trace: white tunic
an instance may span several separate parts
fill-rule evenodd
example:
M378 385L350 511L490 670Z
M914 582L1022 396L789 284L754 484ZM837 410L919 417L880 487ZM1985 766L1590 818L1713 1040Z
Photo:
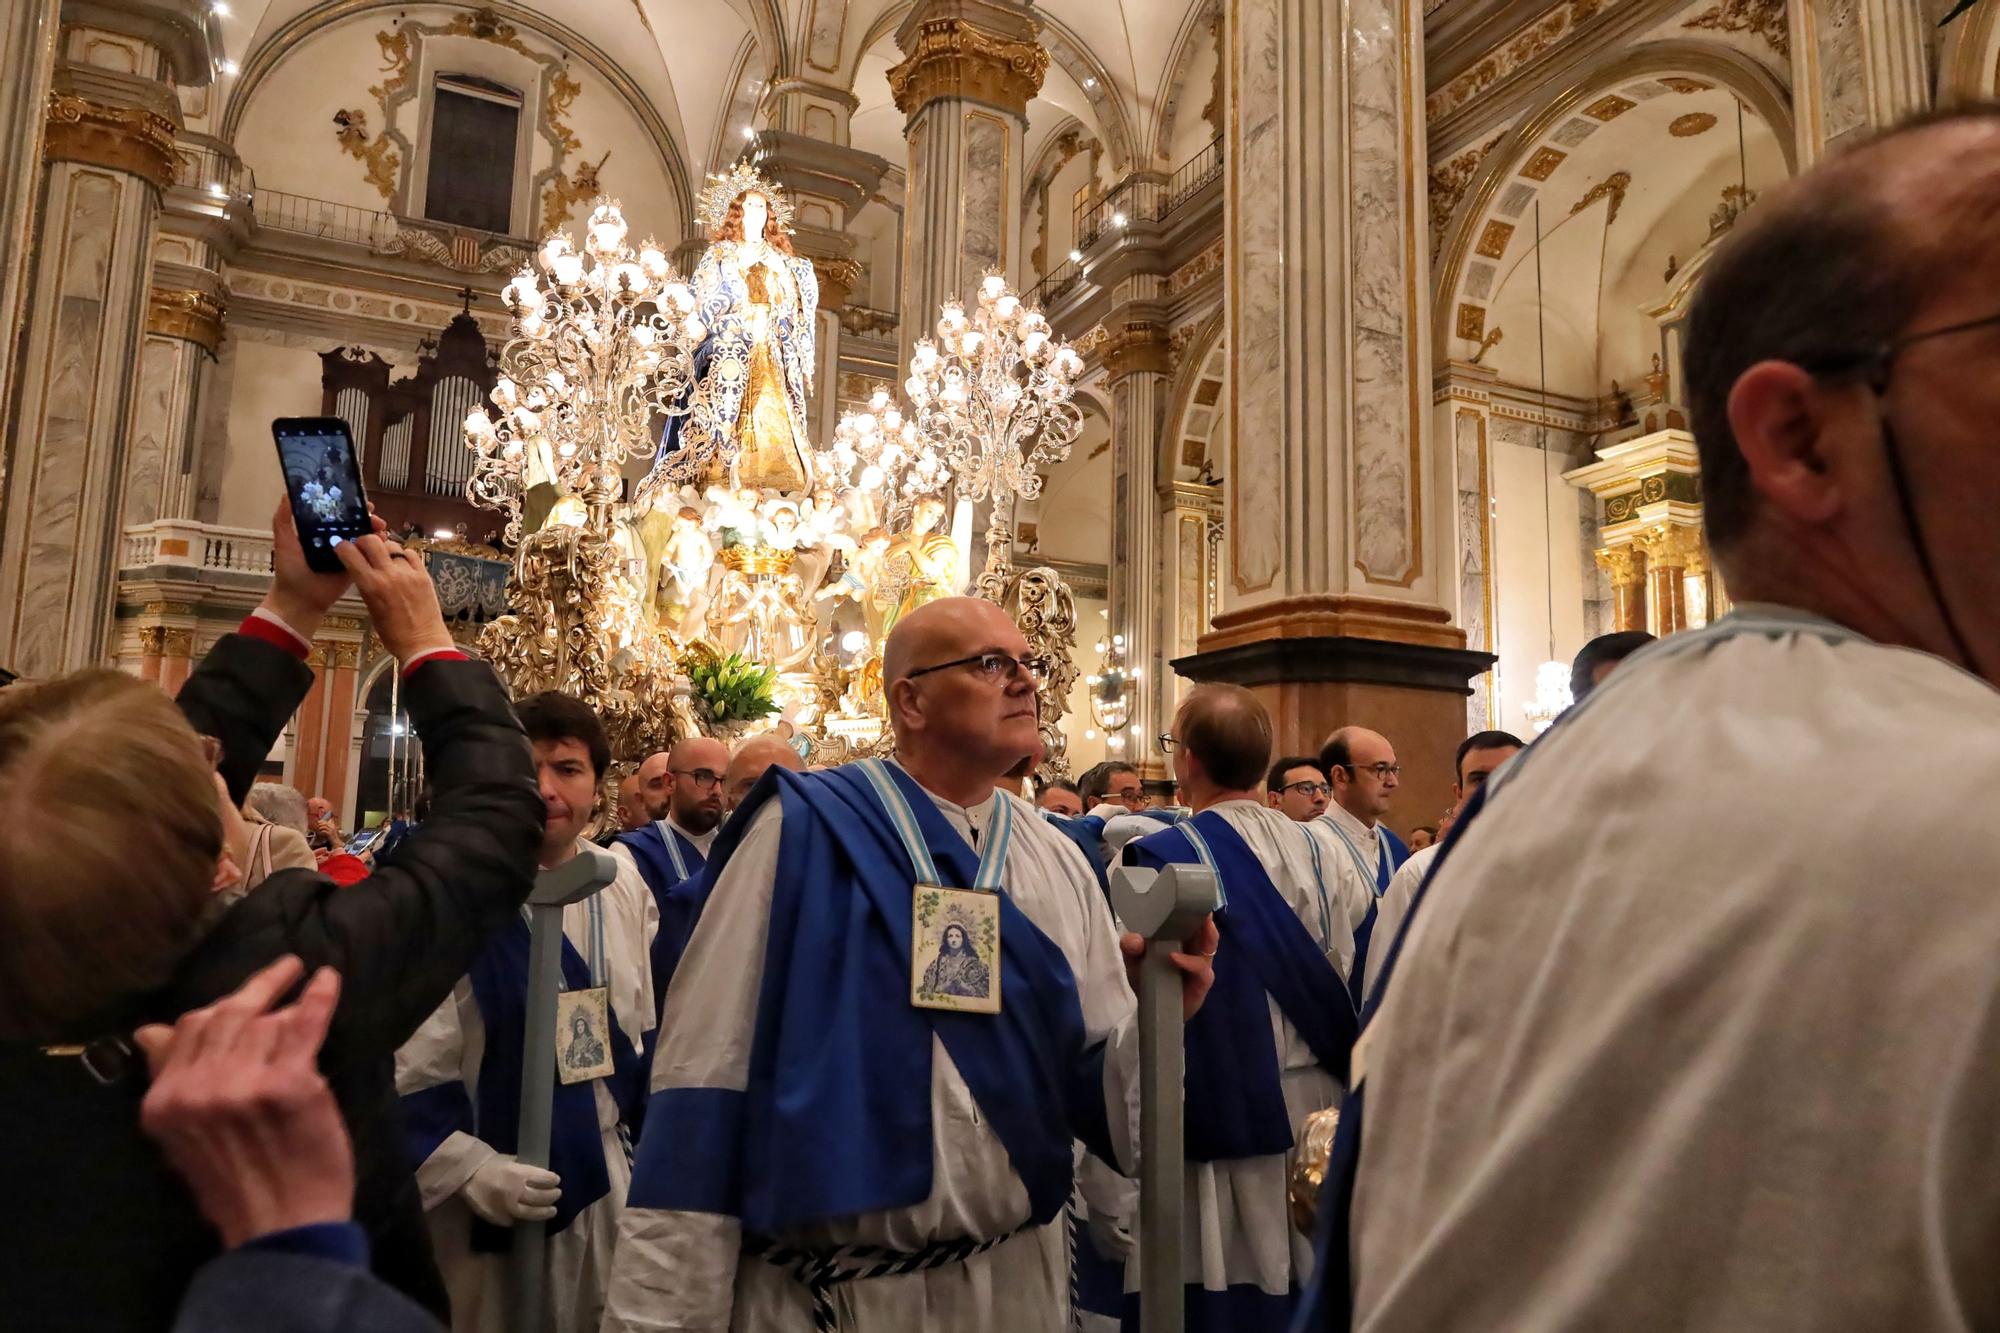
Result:
M457 1191L497 1150L463 1131L453 1133L417 1168L416 1177L438 1261L451 1298L454 1333L503 1333L507 1326L506 1255L476 1253L469 1247L473 1214ZM547 1330L551 1333L593 1333L599 1324L617 1229L630 1179L630 1166L619 1132L619 1109L603 1080L595 1085L598 1122L610 1178L609 1191L549 1239ZM634 865L625 858L613 883L601 891L606 975L612 1018L637 1050L655 1024L648 950L659 923L656 905ZM399 1096L459 1080L476 1106L485 1044L483 1021L468 977L397 1053L396 1083ZM586 960L592 943L589 903L572 904L564 909L564 934Z
M1137 1159L1137 1009L1105 898L1079 849L1021 798L998 793L971 809L931 797L949 823L976 845L998 799L1013 802L1012 834L1002 876L1005 893L1062 951L1076 977L1088 1042L1106 1041L1106 1098L1114 1144L1126 1168ZM774 799L757 812L717 883L671 986L651 1087L746 1087L782 826L782 805ZM719 1214L631 1208L624 1217L604 1328L610 1333L632 1330L742 1330L748 1333L809 1333L813 1325L806 1291L786 1271L740 1252L741 1222ZM1069 1263L1061 1219L963 1262L918 1273L842 1283L831 1290L842 1328L874 1333L919 1329L967 1333L1025 1333L1069 1326ZM933 1193L918 1206L862 1215L779 1236L786 1244L818 1247L862 1243L915 1252L934 1240L1003 1235L1028 1221L1027 1191L940 1040L932 1038Z
M1185 1228L1188 1282L1219 1292L1233 1286L1254 1286L1275 1297L1308 1283L1313 1269L1312 1241L1291 1226L1288 1198L1292 1153L1253 1158L1187 1163ZM1315 868L1312 845L1304 825L1261 802L1235 799L1209 808L1244 839L1277 889L1345 982L1355 949L1336 885ZM1342 1090L1275 1002L1267 999L1285 1103L1294 1134L1308 1114L1337 1103ZM1127 1267L1127 1291L1138 1290L1137 1256Z
M2000 693L1936 658L1872 643L1794 613L1748 606L1709 629L1674 637L1626 666L1504 772L1421 900L1367 1043L1365 1123L1353 1215L1358 1329L1935 1331L2000 1327L2000 962L2000 827L1989 815L2000 784Z
M1337 890L1340 901L1345 904L1350 934L1342 975L1347 975L1353 960L1352 932L1359 929L1377 903L1379 841L1374 826L1366 826L1339 806L1330 804L1328 812L1302 825L1319 847L1321 868L1331 889ZM1337 810L1342 828L1348 831L1353 847L1331 826Z
M1410 903L1442 844L1434 844L1414 852L1394 874L1388 887L1379 900L1377 920L1371 935L1371 946L1363 967L1363 993L1364 999L1380 973L1389 952L1401 930Z

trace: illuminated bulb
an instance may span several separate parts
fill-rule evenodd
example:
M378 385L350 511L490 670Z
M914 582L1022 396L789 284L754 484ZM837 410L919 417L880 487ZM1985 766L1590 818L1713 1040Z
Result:
M492 395L494 402L504 410L513 407L518 400L518 392L516 384L511 378L503 376L496 380Z
M643 246L640 252L638 262L651 278L657 280L665 277L670 268L667 258L663 252L655 246Z
M480 408L475 408L465 417L464 428L467 433L482 438L492 433L492 423L486 412Z
M1000 319L1012 319L1020 306L1019 298L1009 292L994 303L994 312Z
M889 405L889 395L885 388L878 387L871 397L869 405L871 411L880 412Z
M1094 77L1087 77L1083 83L1083 87L1087 90L1095 89L1097 82Z
M558 448L558 453L565 458L573 457L576 452L576 447L574 443L570 442L565 442Z
M219 18L227 18L230 13L230 6L222 0L215 0L210 7L212 14Z
M913 374L904 383L905 392L912 400L921 404L927 397L927 383L921 376Z
M885 479L881 468L872 464L863 469L858 480L863 489L872 490L879 489Z
M651 350L657 338L656 332L650 325L638 324L631 329L631 336L634 342L643 350Z
M240 71L240 67L236 61L229 59L223 59L218 66L219 72L226 77L235 77Z
M860 651L866 643L866 636L861 630L850 630L843 635L841 641L842 648L845 652L852 653Z
M1084 735L1086 740L1096 740L1097 734L1094 729L1086 729Z
M455 534L451 530L439 528L434 530L432 535L434 540L449 540L453 538Z
M742 131L742 137L746 140L754 140L756 136L756 132L754 128L746 125Z
M583 276L583 267L581 259L573 253L566 252L556 257L552 267L553 275L558 283L566 286L576 284Z
M1047 347L1048 339L1046 334L1036 330L1028 333L1022 337L1020 347L1022 355L1030 361L1038 360Z
M1081 250L1073 249L1069 252L1068 259L1074 263L1080 263L1083 256Z
M517 440L509 440L502 452L503 458L510 460L518 459L523 451L521 443Z
M1125 738L1122 733L1112 733L1107 738L1107 742L1109 746L1116 749L1123 748Z
M1113 642L1115 646L1122 648L1125 642L1123 634L1114 634L1113 638Z
M645 272L638 264L627 262L616 265L612 272L612 280L619 294L635 297L642 297L649 289L651 284Z
M968 359L974 357L977 353L984 340L983 335L976 330L967 330L962 336L960 343L961 354Z
M213 197L220 198L228 198L228 192L225 186L219 182L211 182L208 187L208 191Z
M998 299L1005 290L1006 286L1004 278L996 273L985 275L981 285L980 294L983 299L990 302Z
M1117 227L1122 228L1127 225L1127 216L1122 212L1114 212L1112 219L1113 225Z
M559 233L547 239L540 253L540 258L545 268L552 268L559 257L569 252L570 243L566 234Z

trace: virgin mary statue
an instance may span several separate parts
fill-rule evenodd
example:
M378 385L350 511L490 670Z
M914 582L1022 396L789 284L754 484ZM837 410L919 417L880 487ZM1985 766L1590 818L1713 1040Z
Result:
M811 488L811 450L806 429L806 400L813 384L818 283L811 263L794 255L788 233L793 208L758 172L741 162L725 174L711 177L696 214L713 241L694 270L693 289L705 335L694 355L695 376L685 414L671 417L639 499L646 504L662 491L689 483L802 493Z

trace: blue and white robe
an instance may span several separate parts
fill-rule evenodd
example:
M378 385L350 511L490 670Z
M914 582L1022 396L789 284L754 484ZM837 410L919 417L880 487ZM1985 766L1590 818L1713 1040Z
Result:
M660 926L649 951L656 1019L664 1004L673 974L692 932L703 898L699 879L716 832L698 836L678 827L669 817L613 839L611 854L631 863L652 894Z
M755 1152L717 1165L711 1153L671 1158L680 1180L653 1181L657 1141L682 1139L665 1113L675 1104L714 1103L718 1121L740 1124L757 1048L772 1016L760 1016L765 992L796 988L807 974L836 977L844 987L908 997L908 958L869 958L867 967L846 966L858 954L835 951L798 961L809 941L773 926L774 900L796 904L813 891L855 893L851 886L778 884L791 802L805 800L824 817L831 803L815 789L845 771L799 775L772 770L716 850L712 893L683 961L654 1062L647 1137L640 1150L633 1205L623 1218L605 1333L675 1329L809 1333L814 1321L805 1291L786 1270L742 1253L746 1224L723 1200L746 1195L791 1204L798 1181L772 1178L767 1158ZM910 1204L855 1211L777 1230L776 1241L795 1246L875 1245L912 1253L936 1241L1014 1235L982 1254L926 1271L850 1282L831 1289L842 1327L878 1333L949 1328L954 1333L1016 1333L1069 1328L1069 1260L1060 1208L1068 1193L1069 1145L1064 1141L1054 1221L1027 1226L1039 1206L942 1036L932 1035L927 1092L914 1091L920 1122L928 1101L929 1162L904 1163L894 1145L842 1133L803 1148L854 1177L917 1168ZM1066 962L1081 1020L1079 1039L1101 1055L1089 1093L1122 1170L1137 1158L1137 1008L1104 895L1079 851L1027 802L1003 792L969 809L929 796L936 818L975 845L1002 801L1013 806L1002 880L1005 897ZM851 1094L856 1117L874 1124L884 1115L878 1089L838 1069L801 1059L781 1067ZM872 928L871 908L856 894L852 910L833 903L853 928ZM783 975L766 979L767 966L783 944L795 955ZM674 1206L647 1206L658 1190L674 1197ZM1029 1001L1002 988L1002 1007ZM945 1015L984 1023L991 1015ZM894 874L909 883L907 859Z
M1384 824L1367 825L1336 803L1330 803L1324 813L1306 824L1320 845L1323 863L1344 862L1354 943L1354 965L1349 973L1350 989L1357 1008L1363 999L1360 989L1378 916L1379 902L1389 888L1395 873L1410 854L1406 845Z
M1275 1052L1275 1089L1245 1089L1240 1082L1257 1066L1247 1059L1231 1064L1231 1087L1219 1089L1214 1108L1202 1106L1204 1074L1194 1046L1200 1034L1189 1028L1185 1241L1187 1260L1187 1329L1242 1333L1282 1330L1313 1269L1312 1243L1291 1225L1288 1195L1297 1131L1307 1115L1338 1102L1342 1086L1330 1064L1343 1071L1355 1021L1345 991L1353 941L1337 886L1314 857L1316 846L1299 823L1258 801L1238 800L1215 805L1192 821L1197 831L1215 819L1240 838L1282 901L1303 927L1302 956L1288 956L1276 965L1298 967L1292 1000L1314 1016L1316 1040L1335 1049L1320 1052L1254 975L1246 979L1261 1002L1257 1016L1225 1014L1219 995L1230 953L1250 946L1249 922L1232 922L1228 904L1218 914L1217 988L1195 1022L1266 1021ZM1184 835L1170 830L1127 847L1126 859L1149 865L1197 860ZM1205 1120L1218 1123L1224 1140L1256 1145L1239 1149L1222 1144L1204 1161L1200 1141ZM1127 1270L1127 1328L1137 1328L1137 1262ZM1267 1108L1273 1124L1251 1125L1251 1107ZM1224 896L1232 893L1228 863L1223 862ZM1233 1042L1238 1056L1251 1049L1249 1039ZM1246 916L1248 904L1238 899L1237 916Z
M452 994L396 1054L396 1083L433 1244L451 1298L454 1333L505 1333L507 1254L490 1252L493 1229L477 1219L458 1193L479 1167L503 1150L480 1137L481 1072L487 1067L487 1029L477 991L492 975L477 973L459 981ZM615 1027L614 1048L635 1068L628 1088L617 1088L618 1076L589 1084L604 1167L601 1195L585 1204L577 1180L567 1180L549 1241L546 1328L550 1333L594 1333L601 1315L619 1221L631 1174L620 1123L636 1117L643 1077L636 1053L647 1046L656 1019L646 953L659 924L652 897L630 862L623 863L616 880L599 894L604 934L604 973ZM564 912L565 970L572 983L593 945L589 902L570 905ZM525 993L525 948L514 948L511 956ZM511 1072L517 1103L519 1054L514 1055ZM563 1113L565 1088L557 1084L558 1118ZM525 924L513 923L506 930L526 936ZM495 960L482 955L482 969Z

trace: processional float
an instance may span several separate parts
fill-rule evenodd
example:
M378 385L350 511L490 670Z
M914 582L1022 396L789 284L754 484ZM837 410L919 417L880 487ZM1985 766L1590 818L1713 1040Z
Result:
M709 180L696 215L712 240L690 279L682 280L656 242L633 244L617 201L596 199L580 244L558 231L501 293L514 322L491 397L463 425L475 462L468 498L507 514L504 542L513 550L507 612L482 631L479 648L519 693L555 688L593 702L626 763L697 732L728 740L776 729L815 764L886 750L880 651L895 622L925 602L966 590L1007 607L1050 672L1040 699L1047 772L1067 773L1061 722L1074 676L1074 596L1053 569L1013 567L1013 503L1039 495L1042 469L1067 457L1082 422L1072 393L1083 359L994 273L983 278L972 307L946 302L931 336L916 343L900 407L884 389L819 445L806 426L814 376L817 285L811 263L790 253L791 204L751 167L741 164ZM961 504L989 506L984 565L967 588L949 516Z

